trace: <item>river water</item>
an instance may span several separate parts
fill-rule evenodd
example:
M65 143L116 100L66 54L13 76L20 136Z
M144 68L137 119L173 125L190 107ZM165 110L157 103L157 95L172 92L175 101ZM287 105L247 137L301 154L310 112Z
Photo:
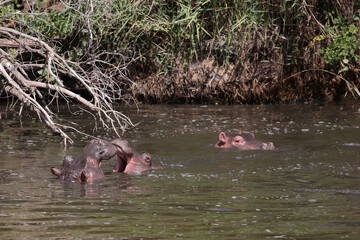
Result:
M303 104L214 106L192 105L140 105L138 110L126 108L126 112L133 122L139 124L124 135L138 151L151 153L154 164L162 165L164 169L137 176L128 176L122 173L111 173L117 158L102 162L105 179L90 184L66 183L60 181L50 173L50 166L61 167L64 155L80 155L84 146L92 139L79 135L71 135L76 143L64 149L58 136L53 136L47 128L34 117L20 119L12 112L5 113L5 105L0 105L1 114L0 131L0 239L59 239L63 238L92 239L325 239L360 239L360 153L359 102L336 102ZM253 132L258 140L275 142L276 151L220 151L209 146L216 142L220 131L235 132L240 128L245 132ZM112 132L100 131L93 133L92 117L85 114L81 114L68 117L79 124L79 129L107 140L115 138Z

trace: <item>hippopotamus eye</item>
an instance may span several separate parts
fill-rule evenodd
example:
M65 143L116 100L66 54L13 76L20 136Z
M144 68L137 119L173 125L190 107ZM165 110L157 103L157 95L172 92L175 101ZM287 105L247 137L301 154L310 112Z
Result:
M144 159L147 164L150 164L151 162L151 156L147 154L144 154Z
M237 144L244 144L245 141L243 137L239 136L237 136L234 138L234 142Z

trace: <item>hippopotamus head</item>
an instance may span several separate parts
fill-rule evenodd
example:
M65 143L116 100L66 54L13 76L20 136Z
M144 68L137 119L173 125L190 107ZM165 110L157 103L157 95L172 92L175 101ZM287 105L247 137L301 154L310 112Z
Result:
M111 158L117 154L118 148L109 142L104 140L92 140L84 149L82 155L76 157L70 156L66 156L63 162L63 168L59 169L51 166L51 172L56 175L60 179L66 181L89 182L93 180L99 179L105 177L101 168L101 164L102 160L107 160Z
M239 130L237 134L225 134L224 132L220 132L218 141L214 146L217 148L226 149L235 148L241 150L254 150L258 149L263 150L274 150L275 148L273 143L271 142L264 143L264 142L257 141L255 140L255 136L252 132L246 136L242 136L241 134L241 130Z
M118 149L117 153L118 157L118 160L112 172L123 172L127 174L133 175L140 174L144 172L149 171L153 169L161 169L161 167L155 166L152 163L151 155L149 153L145 153L139 154L135 149L130 146L127 140L116 139L112 142Z

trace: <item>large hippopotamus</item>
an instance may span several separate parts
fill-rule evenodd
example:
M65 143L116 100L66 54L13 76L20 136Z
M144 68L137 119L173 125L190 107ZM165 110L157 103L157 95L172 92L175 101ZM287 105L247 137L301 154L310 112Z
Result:
M152 162L151 155L147 153L143 153L141 154L134 150L129 144L127 140L115 139L112 144L116 145L118 149L117 153L118 157L118 160L112 172L123 172L130 175L135 175L155 169L162 169L161 167L153 165Z
M91 181L103 178L104 176L103 172L101 168L101 164L102 160L107 160L115 156L118 152L118 147L107 141L103 140L92 140L84 149L82 155L76 157L70 156L66 156L63 162L63 168L59 169L51 166L51 172L56 175L60 179L65 181L80 182L91 182Z
M274 144L271 142L264 143L264 142L257 141L255 140L255 136L252 132L246 136L241 136L242 133L240 129L237 134L225 134L224 132L220 132L218 142L214 144L214 147L218 148L225 149L235 148L241 150L258 150L256 149L265 150L274 150L275 148Z

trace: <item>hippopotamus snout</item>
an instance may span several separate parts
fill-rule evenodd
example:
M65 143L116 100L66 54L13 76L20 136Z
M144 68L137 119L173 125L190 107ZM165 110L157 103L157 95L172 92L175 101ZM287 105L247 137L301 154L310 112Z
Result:
M148 153L144 153L140 154L133 148L130 145L126 140L117 139L111 142L118 148L117 154L118 156L118 161L114 167L113 172L123 172L130 175L139 174L154 169L158 169L161 167L153 166L152 161L151 155Z

